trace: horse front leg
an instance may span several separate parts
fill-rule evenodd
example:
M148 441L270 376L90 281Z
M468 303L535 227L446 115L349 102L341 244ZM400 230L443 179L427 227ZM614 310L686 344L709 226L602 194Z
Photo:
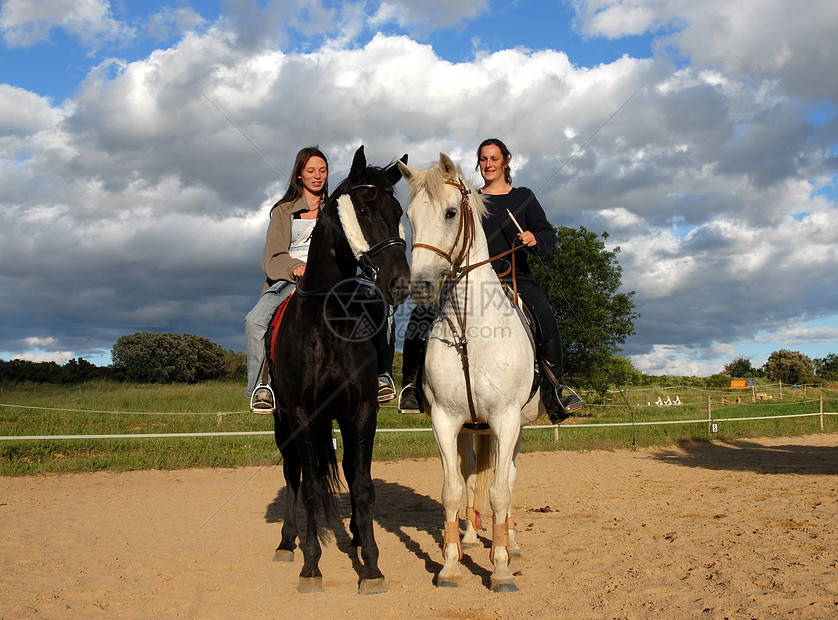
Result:
M296 547L296 539L298 534L297 519L297 499L299 491L301 473L299 463L294 452L288 450L283 459L283 469L286 486L286 497L285 516L283 524L281 541L274 554L273 561L278 562L292 562L294 558L294 551Z
M351 476L351 482L347 479L349 485L352 505L352 514L350 520L350 530L353 536L353 545L356 539L360 545L360 554L363 564L359 584L359 594L374 594L387 592L385 579L379 568L379 549L374 537L374 518L375 490L371 475L372 456L377 417L375 403L361 409L352 423L344 443L345 450L348 442L352 444L350 451L354 456L353 462L354 470Z
M322 574L319 568L319 562L322 552L318 534L317 516L322 503L322 497L327 491L325 479L317 474L315 469L307 469L304 464L302 474L301 495L306 513L306 536L305 541L301 541L304 562L299 577L297 590L302 593L319 592L323 591Z
M510 483L515 477L514 470L515 464L513 459L520 429L512 416L508 416L492 427L496 443L495 478L489 493L493 514L492 549L490 553L490 560L493 564L493 570L490 581L490 589L494 592L513 592L518 591L513 575L508 566L510 560L509 547L509 521L512 487Z
M457 436L460 429L452 428L450 424L437 422L443 415L439 414L432 420L434 433L440 452L443 469L443 477L442 500L444 512L444 534L443 553L444 563L443 567L437 576L437 587L457 587L462 579L462 572L460 566L460 560L462 556L458 517L463 495L463 487L457 465Z

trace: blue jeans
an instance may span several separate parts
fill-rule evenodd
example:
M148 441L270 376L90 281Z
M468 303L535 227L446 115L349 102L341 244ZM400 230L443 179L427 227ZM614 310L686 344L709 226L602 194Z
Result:
M245 330L247 349L247 374L248 378L246 395L249 399L261 377L266 356L265 336L272 317L279 306L295 289L295 285L287 281L280 280L263 293L254 307L245 317Z

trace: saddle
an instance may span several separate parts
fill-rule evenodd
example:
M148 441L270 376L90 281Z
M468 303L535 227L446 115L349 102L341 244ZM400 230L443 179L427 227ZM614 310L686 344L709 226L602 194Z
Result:
M296 291L294 291L283 300L277 308L269 325L266 334L266 339L267 359L269 364L272 365L276 363L275 352L277 335L288 304L291 298L295 295Z

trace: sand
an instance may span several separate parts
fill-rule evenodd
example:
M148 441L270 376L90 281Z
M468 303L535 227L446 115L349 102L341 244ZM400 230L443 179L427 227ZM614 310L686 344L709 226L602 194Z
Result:
M761 439L632 451L522 454L513 503L524 558L512 560L520 592L498 595L489 591L489 549L466 550L463 584L458 588L435 588L434 577L441 565L441 467L437 459L373 464L378 494L376 535L389 591L368 597L357 593L357 574L348 553L348 501L341 501L343 520L336 525L321 560L325 592L305 595L295 592L302 554L292 563L271 562L279 538L285 491L280 467L0 477L0 618L180 617L185 618L487 618L510 617L553 618L838 618L838 435L815 435L790 439Z

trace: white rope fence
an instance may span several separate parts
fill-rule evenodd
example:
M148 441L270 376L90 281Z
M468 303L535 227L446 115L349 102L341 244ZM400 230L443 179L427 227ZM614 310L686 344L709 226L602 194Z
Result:
M729 418L707 418L688 420L677 420L611 423L595 423L560 425L535 425L525 426L523 430L547 430L554 429L557 434L559 430L644 426L695 424L717 424L731 422L810 417L837 416L838 412L820 412L811 413ZM42 435L0 436L0 441L49 440L72 440L85 439L89 440L104 439L155 439L246 436L273 435L274 431L234 431L175 433L145 433L72 435ZM376 433L400 433L433 432L430 427L417 427L413 428L378 428ZM340 434L340 429L334 429L334 434ZM820 426L823 430L823 421Z

